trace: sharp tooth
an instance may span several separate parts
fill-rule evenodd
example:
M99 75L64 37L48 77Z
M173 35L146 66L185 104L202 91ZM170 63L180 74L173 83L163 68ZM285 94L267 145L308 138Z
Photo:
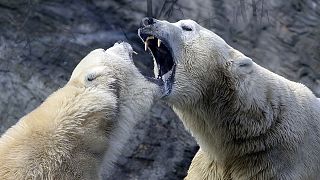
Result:
M161 43L161 40L159 38L157 42L158 47L160 47Z
M145 46L145 51L147 51L148 45L148 41L147 40L144 42Z
M145 51L147 51L148 45L148 40L153 39L154 39L154 36L148 36L145 41L144 44L145 42Z
M138 53L135 51L132 52L137 55Z

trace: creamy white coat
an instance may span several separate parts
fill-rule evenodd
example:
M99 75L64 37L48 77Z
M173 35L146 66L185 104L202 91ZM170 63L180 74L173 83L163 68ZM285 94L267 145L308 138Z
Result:
M75 179L85 179L89 180L100 179L100 168L104 158L110 168L135 124L146 115L153 102L157 89L155 85L147 81L139 72L132 62L132 47L126 43L117 43L112 47L106 50L98 49L91 52L80 62L73 72L69 82L63 87L51 95L37 108L19 120L17 124L3 134L0 140L0 179L4 180L29 179L44 179L51 180L64 179L68 180Z
M176 65L175 81L171 93L164 99L172 106L183 122L185 126L192 134L200 145L200 149L192 162L186 180L215 179L232 179L237 180L260 179L283 179L292 180L296 179L313 180L320 179L320 102L310 90L302 84L290 81L256 64L249 58L227 44L224 40L214 33L202 27L192 20L184 20L174 23L163 21L155 20L153 24L145 28L150 33L162 38L171 49Z

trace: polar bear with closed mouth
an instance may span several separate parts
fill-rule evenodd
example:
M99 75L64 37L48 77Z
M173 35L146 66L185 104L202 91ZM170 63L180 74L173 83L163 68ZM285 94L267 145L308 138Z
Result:
M296 179L315 180L320 178L320 102L306 86L288 80L256 64L249 58L227 44L224 40L214 33L202 27L192 20L182 20L175 23L171 23L150 18L145 18L139 31L139 35L154 56L155 62L155 72L160 82L164 100L170 104L197 141L200 147L190 166L186 179L198 180L203 179L244 179Z
M51 95L36 109L19 120L17 124L3 134L0 140L0 180L27 179L51 179L60 180L83 179L91 180L100 179L99 171L104 157L107 164L111 167L112 163L136 122L148 112L158 91L157 86L144 78L133 64L132 59L132 49L129 43L117 43L112 47L106 50L98 49L91 52L77 65L68 83Z

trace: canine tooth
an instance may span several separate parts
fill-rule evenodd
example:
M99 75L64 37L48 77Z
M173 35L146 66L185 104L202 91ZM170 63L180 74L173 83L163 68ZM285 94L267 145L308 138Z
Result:
M161 43L161 40L159 38L157 42L158 47L160 47Z
M147 51L148 45L148 40L153 39L154 39L154 36L148 36L145 41L144 44L145 42L145 51Z
M145 46L145 51L147 51L148 45L148 41L147 40L144 42Z
M138 53L135 51L132 52L137 55Z

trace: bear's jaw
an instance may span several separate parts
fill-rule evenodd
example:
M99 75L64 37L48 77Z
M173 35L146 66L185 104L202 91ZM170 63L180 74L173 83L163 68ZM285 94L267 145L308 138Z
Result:
M159 85L163 88L163 96L166 96L170 94L172 90L172 86L173 86L176 67L176 64L173 58L171 47L170 47L165 39L160 37L156 35L151 32L147 33L142 33L139 29L139 35L142 40L143 41L145 46L145 50L149 49L154 60L155 76L157 76L156 80Z

